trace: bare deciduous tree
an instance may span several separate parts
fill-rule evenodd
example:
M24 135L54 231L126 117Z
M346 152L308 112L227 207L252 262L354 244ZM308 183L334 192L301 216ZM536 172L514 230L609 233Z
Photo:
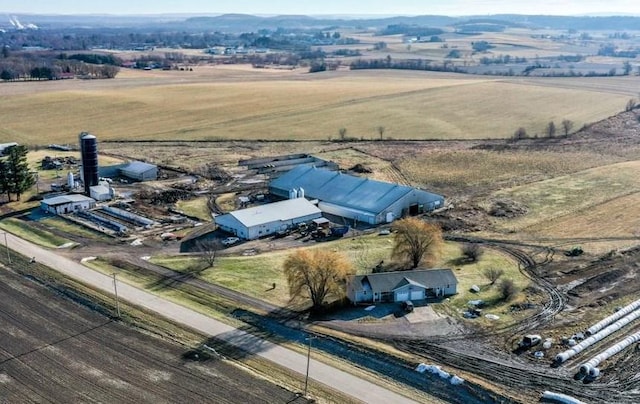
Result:
M345 292L344 288L347 275L351 272L351 265L340 253L324 250L298 250L287 257L284 263L284 272L288 283L291 300L310 298L314 310L319 310L329 298L342 298Z
M392 253L394 257L406 261L410 264L410 268L416 268L426 256L435 256L438 252L443 243L442 232L441 227L416 218L405 218L394 223L393 228L395 231L395 242Z
M196 242L196 249L200 254L201 259L207 266L208 269L213 266L217 257L217 253L222 249L222 245L219 240L215 239L207 239L205 240L200 240Z
M554 137L556 133L557 130L556 129L555 123L552 121L550 121L547 125L545 131L548 137Z
M339 131L340 140L343 141L346 139L347 129L343 127L344 128L340 128Z
M484 251L481 245L476 243L466 243L461 246L461 252L466 261L471 262L475 262L479 260L483 255Z
M566 119L562 121L562 126L564 134L564 136L568 136L568 135L573 127L574 126L574 122L570 120Z
M515 140L519 140L526 139L528 136L526 129L523 127L521 127L517 129L512 136L513 139Z
M510 301L518 293L517 288L515 285L514 281L510 279L506 279L501 281L500 288L500 294L503 300L506 301Z
M483 275L490 283L490 285L494 285L497 280L505 273L502 269L492 268L487 268L483 271Z

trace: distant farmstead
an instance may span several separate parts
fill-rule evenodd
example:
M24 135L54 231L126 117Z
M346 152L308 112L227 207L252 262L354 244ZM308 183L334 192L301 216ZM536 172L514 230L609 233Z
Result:
M215 223L222 230L244 239L250 240L274 234L278 232L286 230L300 223L309 222L322 216L320 209L303 197L239 210L215 217Z
M41 202L41 209L49 213L56 214L65 214L83 210L93 209L96 205L96 201L89 197L79 194L70 194L43 199Z
M353 303L398 302L410 300L423 300L430 297L440 297L452 295L457 293L457 279L451 269L430 269L421 270L390 272L353 276L347 283L347 297Z
M298 166L271 182L270 187L270 193L283 198L291 198L292 192L298 197L301 189L306 198L319 200L318 207L325 213L330 214L373 225L389 222L408 215L415 215L444 207L444 197L433 193L406 186L363 178L309 166Z

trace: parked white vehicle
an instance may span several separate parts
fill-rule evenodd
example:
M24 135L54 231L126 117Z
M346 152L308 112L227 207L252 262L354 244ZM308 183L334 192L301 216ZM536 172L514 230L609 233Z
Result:
M224 239L223 238L222 244L226 246L229 246L239 242L241 240L237 237L228 237Z

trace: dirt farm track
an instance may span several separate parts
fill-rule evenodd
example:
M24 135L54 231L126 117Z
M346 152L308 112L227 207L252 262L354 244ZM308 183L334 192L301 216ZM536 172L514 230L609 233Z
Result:
M223 361L192 362L181 358L186 349L144 334L58 295L41 285L0 267L0 403L48 402L59 403L97 402L106 403L161 403L170 402L261 403L291 402L295 397L293 393L255 377L237 367Z

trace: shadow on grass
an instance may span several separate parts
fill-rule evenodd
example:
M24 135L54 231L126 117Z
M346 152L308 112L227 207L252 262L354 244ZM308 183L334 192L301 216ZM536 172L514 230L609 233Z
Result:
M156 291L176 287L181 284L190 280L199 278L200 274L205 271L209 267L193 266L182 272L177 272L169 271L165 274L155 274L159 278L155 281L151 282L148 286L151 290Z

